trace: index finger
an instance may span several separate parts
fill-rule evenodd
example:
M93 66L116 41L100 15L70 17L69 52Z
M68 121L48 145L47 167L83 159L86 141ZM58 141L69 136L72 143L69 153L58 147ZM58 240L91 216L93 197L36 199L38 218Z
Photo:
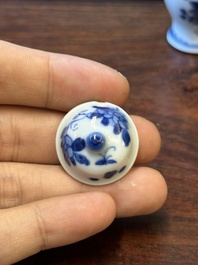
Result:
M122 105L128 96L129 90L129 85L126 78L113 69L93 61L73 56L49 53L19 46L2 41L0 41L0 100L0 104L7 104L47 108L63 111L67 111L73 107L81 103L92 100L103 101L109 101L118 105Z

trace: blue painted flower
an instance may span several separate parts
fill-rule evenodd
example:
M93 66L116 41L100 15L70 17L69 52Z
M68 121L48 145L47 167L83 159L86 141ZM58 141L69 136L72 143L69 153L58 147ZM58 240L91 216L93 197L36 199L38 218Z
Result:
M109 126L109 125L113 127L113 133L117 135L121 133L122 133L122 138L125 144L125 146L128 146L130 142L130 136L128 132L128 122L125 116L120 112L118 108L114 108L104 107L93 106L94 109L95 107L95 111L92 112L87 114L87 117L90 119L95 118L93 117L100 118L101 120L101 124L105 126Z
M62 136L62 138L61 147L63 151L65 160L69 165L74 164L72 165L76 166L76 162L83 164L87 166L91 163L90 162L84 155L78 153L81 151L85 148L85 140L79 137L80 138L77 138L73 141L71 137L67 134L66 134Z

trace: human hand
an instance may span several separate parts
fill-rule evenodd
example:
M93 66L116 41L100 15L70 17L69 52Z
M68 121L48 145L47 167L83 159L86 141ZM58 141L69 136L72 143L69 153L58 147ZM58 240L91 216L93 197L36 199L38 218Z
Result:
M112 184L98 187L87 186L71 178L62 168L59 164L55 149L55 135L58 126L65 113L73 107L81 103L93 100L111 102L121 106L127 98L129 91L129 86L127 80L115 70L95 62L71 56L54 54L30 49L4 42L0 42L0 162L0 257L1 265L10 264L18 261L45 249L66 245L81 240L101 231L111 224L115 217L125 217L152 213L161 207L166 199L167 191L166 183L160 173L153 169L139 166L154 159L160 148L160 137L155 125L143 118L133 115L133 120L138 130L140 141L140 147L136 163L137 167L133 167L127 175L120 180Z

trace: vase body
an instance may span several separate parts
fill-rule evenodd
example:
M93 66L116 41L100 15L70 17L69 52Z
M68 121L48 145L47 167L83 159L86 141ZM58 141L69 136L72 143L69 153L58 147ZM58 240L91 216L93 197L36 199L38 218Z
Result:
M164 0L164 2L170 14L172 21L171 27L169 29L167 33L167 40L170 45L179 50L185 52L190 53L194 53L194 54L198 53L198 0L190 1L192 0Z

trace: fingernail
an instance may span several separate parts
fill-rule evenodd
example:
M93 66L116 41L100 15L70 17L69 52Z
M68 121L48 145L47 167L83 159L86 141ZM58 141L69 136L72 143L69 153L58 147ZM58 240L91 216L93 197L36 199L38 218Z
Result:
M127 79L121 72L115 69L114 69L117 73L126 79Z

